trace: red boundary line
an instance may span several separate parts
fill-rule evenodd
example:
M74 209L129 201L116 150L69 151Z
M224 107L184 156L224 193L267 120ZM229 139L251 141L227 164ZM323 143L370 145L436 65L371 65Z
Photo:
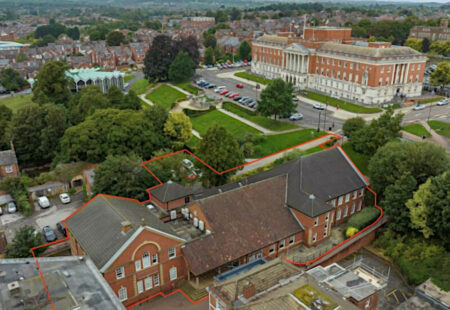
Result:
M141 202L136 199L105 194L98 194L86 202L80 207L60 222L62 222L67 232L67 227L65 221L81 210L99 195L129 200L137 202L141 204L152 201L151 190L164 184L145 164L177 154L185 152L192 156L215 173L221 175L238 169L275 155L298 147L304 144L329 136L331 138L318 145L325 150L335 148L339 148L345 154L346 158L350 161L369 185L368 179L362 173L339 144L334 145L326 148L325 144L338 140L340 136L333 133L329 133L324 135L276 152L229 169L219 172L187 149L180 150L175 152L159 156L143 162L140 165L155 178L159 184L146 189L150 199ZM374 206L380 210L380 215L375 222L369 225L357 233L341 242L321 255L313 259L306 262L296 262L282 256L285 261L295 265L302 266L309 265L315 262L365 231L377 224L383 216L383 209L377 205L377 194L368 186L365 187L373 194L375 199ZM67 237L62 239L31 248L31 252L36 262L43 285L53 310L57 310L52 300L38 260L34 252L37 249L45 247L62 242L66 241L70 238ZM141 300L127 307L129 309L153 298L159 296L166 298L176 293L180 293L193 304L198 304L209 298L206 296L196 301L193 300L180 289L177 289L167 294L160 292Z

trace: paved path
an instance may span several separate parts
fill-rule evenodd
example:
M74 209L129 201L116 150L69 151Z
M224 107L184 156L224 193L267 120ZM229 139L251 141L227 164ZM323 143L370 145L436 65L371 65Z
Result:
M450 139L447 138L437 133L429 126L427 122L423 121L420 121L421 124L430 132L431 136L430 140L435 142L445 148L448 153L450 153Z
M265 157L255 162L245 166L243 169L237 172L237 175L240 175L252 170L262 167L276 160L277 159L282 157L289 152L296 149L304 151L308 149L313 148L320 145L320 144L324 143L332 138L332 137L328 135L323 137L322 137L309 142L304 143L294 148ZM256 159L246 159L247 162L250 162Z
M128 81L127 85L128 84L126 88L125 86L124 92L128 93L130 89L131 86L139 80L145 77L142 71L136 71L131 73L130 74L130 75L134 75L134 78L129 81Z

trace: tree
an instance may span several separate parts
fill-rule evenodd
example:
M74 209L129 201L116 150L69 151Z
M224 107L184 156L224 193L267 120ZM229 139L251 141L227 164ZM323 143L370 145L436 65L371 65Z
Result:
M116 86L114 85L109 88L107 93L106 94L107 99L109 100L110 104L111 107L119 110L124 100L124 97L123 92ZM84 91L84 90L85 89L81 90Z
M200 158L217 171L220 172L238 166L244 162L244 157L235 138L227 132L225 128L214 123L207 131L200 142L197 151ZM230 172L220 175L206 167L203 167L202 181L205 186L211 187L225 184L230 176L237 171Z
M144 110L143 111L144 115L143 116L146 122L148 122L152 125L154 129L158 134L163 135L164 133L164 127L166 122L168 118L168 113L166 109L160 105L153 105Z
M170 65L168 75L169 73L169 79L176 82L180 82L188 80L194 75L195 71L195 64L186 52L179 52L176 57Z
M422 40L420 39L412 38L408 38L405 43L404 45L412 48L417 51L422 52Z
M15 236L12 243L8 247L8 257L13 258L23 258L32 257L31 249L38 246L42 244L42 237L41 233L31 226L24 226L16 230ZM46 249L42 248L33 250L36 256L41 253Z
M68 28L66 32L68 36L74 40L79 40L80 36L80 32L78 27L74 27L72 28Z
M168 76L169 67L176 55L177 50L174 46L173 42L171 38L165 35L159 35L154 38L151 47L147 52L144 61L144 67L143 71L147 79L151 81L156 80L167 80Z
M214 58L216 62L220 61L222 59L223 55L223 54L219 47L217 45L214 49Z
M241 17L241 12L240 10L236 8L232 8L231 12L230 13L230 19L234 21L235 20L239 20Z
M361 117L355 117L346 120L343 125L343 131L345 136L350 137L351 137L353 133L365 127L366 125L365 120Z
M8 67L9 68L4 68L1 72L1 84L6 90L11 91L18 91L20 90L27 85L28 85L28 82L20 76L19 72L13 69Z
M274 115L275 119L279 116L287 116L291 113L295 111L295 104L292 99L293 88L291 83L287 83L279 78L272 81L261 93L261 98L259 102L258 110L261 114L265 116L269 116Z
M450 83L450 64L447 62L442 62L440 63L439 63L435 71L430 74L431 80L431 84L435 86L446 85Z
M418 230L427 238L435 236L442 240L446 246L447 250L450 246L450 241L448 237L450 233L450 212L449 208L450 204L450 171L446 171L441 175L429 178L424 184L420 185L418 189L414 194L413 198L407 201L406 205L409 209L411 221L411 227Z
M175 45L178 49L180 51L186 52L194 63L194 68L198 66L200 59L199 46L198 41L195 36L191 35L187 37L177 41L174 43Z
M8 135L8 130L12 116L13 115L11 109L4 105L0 105L0 150L5 150L10 149L10 143Z
M137 94L132 90L131 89L125 97L124 95L122 104L120 105L120 109L140 110L142 107L141 101Z
M205 47L210 47L214 49L215 48L216 48L217 41L215 35L210 33L205 32L204 35L203 43Z
M95 182L93 188L94 193L96 194L100 193L133 198L143 201L149 197L146 190L153 182L153 176L144 169L141 165L142 159L134 154L129 155L109 156L95 170Z
M246 60L250 60L251 58L251 47L247 40L245 40L241 42L239 49L239 55L241 59Z
M216 12L215 19L216 23L220 23L228 21L228 15L225 11L221 10L217 10Z
M192 136L192 126L189 118L182 112L174 112L170 113L164 127L164 131L166 135L172 142L174 149L179 149L183 148Z
M81 94L78 105L75 109L79 118L78 122L84 120L87 116L91 115L98 109L105 109L112 106L110 102L97 85L90 85L83 88L80 93Z
M70 81L65 74L65 72L68 68L67 64L61 61L47 61L40 69L36 77L33 87L33 95L32 100L37 103L42 104L51 102L57 104L67 105L70 98L70 92L69 85Z
M19 63L26 61L29 59L28 57L23 51L19 51L16 56L16 62Z
M424 38L422 41L422 49L421 49L423 53L428 53L430 50L430 42L428 38Z
M159 30L162 28L162 24L159 20L155 19L156 20L146 21L145 23L145 27L158 31Z
M63 136L65 131L68 126L68 121L65 109L61 106L53 104L47 104L43 106L43 119L44 125L40 134L40 151L43 157L43 160L50 161L53 159L59 150L59 139Z
M207 47L204 54L204 63L208 65L210 65L214 63L214 52L212 48L213 47Z
M109 47L110 46L119 46L122 44L126 44L127 42L125 36L122 32L118 31L111 31L106 37L106 41Z
M60 24L48 24L50 25L45 25L37 27L34 33L34 37L37 39L42 38L47 35L51 35L52 37L56 38L60 35L66 32L66 27Z

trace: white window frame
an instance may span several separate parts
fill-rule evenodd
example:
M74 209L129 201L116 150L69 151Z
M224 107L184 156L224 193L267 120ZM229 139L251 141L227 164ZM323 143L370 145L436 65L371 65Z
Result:
M154 287L155 287L159 286L160 282L159 284L159 274L155 274L153 277L153 283Z
M13 166L11 165L7 166L5 166L5 172L9 174L9 173L13 173Z
M173 267L169 269L169 280L172 281L176 280L177 278L177 267L173 266Z
M358 194L356 189L353 193L353 199L356 199Z
M151 257L149 252L144 252L142 255L142 265L143 269L147 268L151 266L151 262L150 257Z
M338 199L338 206L342 205L343 203L343 196L340 196Z
M138 280L136 284L137 284L137 288L138 294L141 294L144 290L144 285L142 280Z
M361 188L360 191L359 196L362 197L364 193L364 188Z
M344 217L347 217L348 215L348 206L345 206L344 213Z
M158 254L153 254L152 257L152 265L159 263L158 262Z
M362 201L361 199L358 203L357 211L360 211L362 206Z
M279 244L279 249L283 249L285 246L285 240L284 239L280 241Z
M269 253L271 253L275 252L275 246L277 245L273 244L272 244L269 249Z
M353 203L351 209L351 214L354 214L355 210L355 203Z
M140 260L136 260L135 263L135 267L136 271L140 271L142 269L141 262Z
M365 306L365 308L368 308L370 305L370 298L366 301Z
M176 249L173 247L172 247L168 249L168 255L169 259L172 259L176 257Z
M289 239L289 243L290 245L295 243L295 235L291 235Z
M347 193L345 196L345 202L349 202L350 200L350 193Z
M115 271L116 273L116 279L121 279L125 277L125 271L123 266L121 267L116 267Z
M315 217L314 224L314 226L317 226L319 222L319 217Z
M330 204L331 204L332 207L335 207L336 205L336 199L332 199Z
M153 287L153 277L151 276L149 276L144 279L145 290L147 290L145 291L152 289Z
M127 288L125 287L121 287L118 291L118 297L121 302L122 302L128 299L127 296Z
M317 240L317 233L315 233L313 234L312 243L315 243Z
M340 209L337 211L336 221L340 220L341 218L341 213L342 213Z

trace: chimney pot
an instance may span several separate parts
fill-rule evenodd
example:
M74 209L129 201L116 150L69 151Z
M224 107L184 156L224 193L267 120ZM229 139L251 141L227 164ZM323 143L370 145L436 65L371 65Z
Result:
M128 221L124 221L122 222L121 223L121 229L123 233L127 233L128 231L132 229L131 223Z

